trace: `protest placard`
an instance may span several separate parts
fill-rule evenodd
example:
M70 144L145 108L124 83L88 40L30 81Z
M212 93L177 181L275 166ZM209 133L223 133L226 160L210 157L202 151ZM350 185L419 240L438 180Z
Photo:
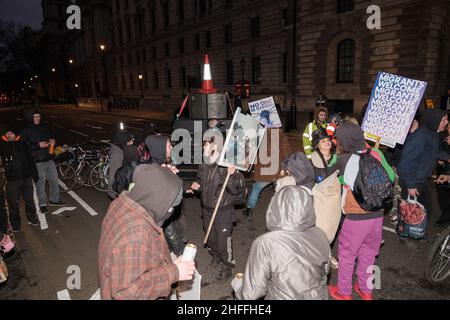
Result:
M393 148L397 143L404 144L414 118L427 86L427 82L407 78L396 75L383 72L379 72L375 83L362 126L367 139L373 141L380 137L382 144Z
M256 101L249 103L249 108L251 113L254 118L266 128L281 128L282 124L276 108L276 106L273 97L266 98Z

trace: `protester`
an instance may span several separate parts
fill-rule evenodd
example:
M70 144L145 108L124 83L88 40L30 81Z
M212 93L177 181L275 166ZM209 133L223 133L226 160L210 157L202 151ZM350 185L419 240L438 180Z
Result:
M313 133L313 137L312 146L314 151L311 156L311 161L314 167L315 175L316 179L316 183L319 183L328 177L330 172L337 161L337 156L335 152L334 147L326 130L322 128L320 128Z
M287 186L273 197L266 214L266 225L269 232L259 237L253 242L246 267L241 290L237 290L236 295L239 299L248 300L256 300L262 298L269 300L328 300L327 285L327 275L329 271L329 264L331 253L327 238L324 232L315 226L315 217L311 190L301 186Z
M123 158L122 167L117 170L114 181L113 185L113 189L119 196L123 191L128 190L129 186L132 182L133 175L135 168L140 164L140 155L137 147L133 145L123 147Z
M47 180L50 185L50 197L48 205L51 206L63 206L66 204L60 200L60 194L58 182L58 176L55 164L53 160L53 155L50 151L55 147L56 142L46 125L41 122L41 115L39 111L33 113L33 118L28 128L25 129L22 134L23 141L29 146L33 153L38 172L39 179L36 184L36 189L39 202L40 212L43 213L48 213L47 204L47 197L45 188L46 184Z
M314 188L315 182L315 173L314 168L311 162L304 153L300 152L296 152L283 161L282 166L282 175L285 175L294 177L296 185L306 186L310 189Z
M334 138L336 129L338 126L343 120L342 116L341 115L337 113L334 113L330 115L329 122L327 125L326 131L332 141Z
M105 300L138 300L165 299L171 294L171 286L178 281L192 280L195 267L194 262L181 262L180 257L173 263L161 227L173 212L173 208L182 200L182 180L168 170L156 164L145 164L137 167L133 176L134 187L129 192L125 191L112 203L103 221L99 247L99 277L101 289L101 297ZM158 181L150 184L149 181Z
M123 148L128 145L134 145L134 138L132 134L126 131L120 130L115 134L114 142L111 146L109 153L110 159L109 176L109 180L107 192L108 195L111 200L115 199L118 195L113 189L116 171L123 165Z
M328 111L325 107L319 106L315 111L314 120L308 124L304 131L303 138L303 148L306 155L310 160L312 151L312 142L313 138L312 136L315 131L320 128L327 129L327 123L326 123Z
M172 146L169 138L165 136L159 135L150 135L145 139L145 143L148 149L151 156L152 161L159 164L167 163L171 163L171 156Z
M336 132L337 143L340 156L335 168L340 171L341 182L344 186L342 198L342 207L345 217L339 237L338 258L339 264L337 285L329 285L329 292L331 297L336 300L352 300L352 282L356 260L358 260L356 271L357 281L354 288L358 295L364 300L373 300L372 288L368 287L370 274L366 272L370 266L374 265L376 257L379 253L382 240L382 232L384 211L365 211L356 200L355 188L355 182L360 170L359 154L368 153L363 130L357 125L351 122L344 122L338 128ZM385 160L383 154L378 150L371 150L370 155L379 161L389 177L388 179L393 183L394 179L394 173ZM389 198L394 195L388 192Z
M21 220L19 204L21 195L25 203L25 210L27 219L29 224L35 226L40 225L36 215L36 209L33 194L33 181L39 181L38 172L31 152L25 143L12 130L7 130L1 139L0 146L0 155L2 163L5 168L5 173L7 182L6 189L9 211L9 218L13 231L17 232L21 231ZM2 218L3 223L0 229L5 234L8 226L3 222L7 219Z
M242 174L233 167L225 168L219 167L217 163L221 153L220 146L216 142L206 141L204 148L204 163L199 166L196 181L191 184L191 190L201 192L203 226L206 232L211 221L214 209L218 200L218 196L226 179L227 173L231 174L222 199L207 242L208 249L213 258L212 263L220 265L220 271L216 279L222 281L231 277L232 269L235 265L232 241L233 224L236 220L236 213L234 206L244 203L246 190L244 178Z
M260 146L268 147L266 150L259 148L257 161L254 168L254 173L253 175L255 182L252 187L252 190L248 198L244 214L249 217L252 217L253 212L256 207L261 191L269 185L278 180L281 176L281 163L292 153L289 140L281 129L267 129L266 134ZM272 154L272 149L273 147L276 153ZM263 158L263 162L268 164L262 164L261 158ZM273 172L272 174L264 173L266 172ZM271 161L267 163L266 158Z
M439 183L437 189L438 199L440 207L441 212L441 216L436 222L436 226L440 227L444 227L450 224L450 183ZM442 135L441 150L450 155L450 125L447 126L447 131ZM450 175L450 163L446 163L442 161L439 161L437 171L438 176Z
M423 114L421 120L421 127L408 137L403 148L401 158L398 167L399 182L402 189L402 198L406 200L408 196L415 197L425 208L429 216L432 210L431 199L431 190L429 180L431 176L437 160L441 160L447 163L450 159L450 155L444 151L440 149L439 132L443 132L448 122L447 116L443 110L431 109L427 109Z

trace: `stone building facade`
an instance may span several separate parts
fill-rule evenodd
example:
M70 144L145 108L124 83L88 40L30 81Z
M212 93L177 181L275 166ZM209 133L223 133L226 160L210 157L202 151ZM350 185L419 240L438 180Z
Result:
M445 102L450 86L450 0L380 0L376 1L358 0L316 0L314 1L301 1L298 10L298 61L297 65L298 85L298 103L302 109L314 108L313 101L320 91L329 99L329 107L341 111L359 112L368 101L377 73L383 71L429 82L425 96L434 100L436 107ZM366 23L370 16L367 12L367 8L375 3L381 10L381 29L369 30Z

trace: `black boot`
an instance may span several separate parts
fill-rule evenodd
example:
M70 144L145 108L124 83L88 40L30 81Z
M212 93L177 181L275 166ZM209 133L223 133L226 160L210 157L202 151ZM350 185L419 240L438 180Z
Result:
M246 208L243 213L245 213L243 214L249 218L252 218L254 209L248 208Z
M215 254L211 254L212 256L210 263L209 262L208 266L212 267L216 268L214 267L219 267L221 262L220 258L216 255Z
M223 262L221 262L220 265L220 271L217 277L216 276L216 280L221 281L226 281L231 279L232 275L232 267L227 264Z

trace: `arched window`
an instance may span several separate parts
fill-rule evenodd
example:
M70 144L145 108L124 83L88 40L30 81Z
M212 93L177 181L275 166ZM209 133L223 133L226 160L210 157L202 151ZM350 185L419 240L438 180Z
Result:
M337 83L353 83L354 79L355 61L355 41L351 39L346 39L338 44L337 71Z

